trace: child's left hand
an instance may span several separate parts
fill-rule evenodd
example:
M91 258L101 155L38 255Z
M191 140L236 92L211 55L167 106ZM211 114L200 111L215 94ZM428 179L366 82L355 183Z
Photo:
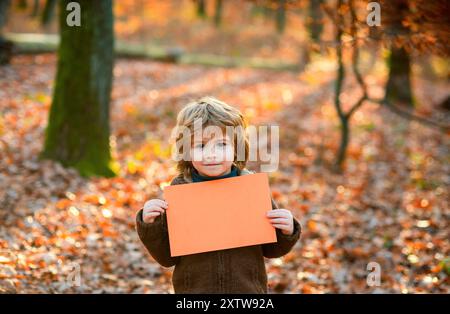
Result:
M289 210L285 209L275 209L267 212L267 216L274 227L280 229L283 234L288 235L292 235L294 230L293 216L291 212Z

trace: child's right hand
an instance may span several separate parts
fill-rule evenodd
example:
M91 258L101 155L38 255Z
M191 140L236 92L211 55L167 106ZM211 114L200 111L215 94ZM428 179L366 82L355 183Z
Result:
M168 206L168 204L166 201L158 199L151 199L145 203L143 209L142 218L145 223L153 223L157 216L158 216L166 210Z

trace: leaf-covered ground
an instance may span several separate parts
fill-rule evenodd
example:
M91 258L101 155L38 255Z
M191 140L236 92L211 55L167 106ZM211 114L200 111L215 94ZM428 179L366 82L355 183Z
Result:
M244 69L224 69L164 64L147 61L118 60L115 67L111 122L113 153L120 176L110 179L83 179L73 170L63 168L56 163L37 159L43 144L57 57L49 55L15 56L12 65L0 68L0 292L46 293L171 293L171 270L159 266L145 251L134 230L135 213L147 199L161 196L161 188L176 175L167 142L178 111L187 101L205 95L212 95L240 108L252 124L274 124L280 126L280 168L270 175L273 196L282 207L292 210L303 226L302 238L290 253L281 259L266 259L270 293L337 293L362 292L411 293L419 292L448 293L450 265L448 188L450 180L448 135L402 119L376 104L366 104L352 119L352 139L344 174L338 174L330 170L339 141L339 126L332 102L335 69L327 60L317 60L301 74ZM415 96L420 101L416 112L422 116L443 119L434 106L448 93L448 85L415 79ZM368 286L367 280L369 262L380 264L381 286ZM372 96L382 96L383 75L374 76L370 73L366 75ZM343 103L352 102L359 92L350 80L342 97ZM81 283L78 287L66 284L78 265L81 272Z

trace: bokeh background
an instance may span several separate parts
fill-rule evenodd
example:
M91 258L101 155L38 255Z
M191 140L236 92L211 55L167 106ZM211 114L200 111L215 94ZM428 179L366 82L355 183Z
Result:
M450 182L449 156L449 34L448 1L379 1L382 25L370 27L367 23L368 1L352 0L250 1L226 0L166 0L79 1L82 13L80 26L69 27L66 22L68 1L46 0L0 0L0 220L0 293L172 293L170 269L159 266L145 251L135 232L134 213L150 198L161 197L161 190L177 174L168 142L178 110L191 100L210 94L240 109L250 125L278 125L280 129L280 162L278 170L269 174L273 198L283 207L291 210L303 225L302 238L286 257L266 260L270 293L448 293L450 267L448 186ZM380 285L367 284L368 274L379 269ZM259 162L251 162L248 169L259 171ZM81 281L73 283L74 273Z

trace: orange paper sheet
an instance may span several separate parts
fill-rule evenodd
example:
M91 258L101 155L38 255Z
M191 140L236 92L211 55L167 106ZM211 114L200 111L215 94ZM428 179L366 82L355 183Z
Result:
M272 210L270 195L270 191L267 174L262 173L248 175L197 183L169 186L164 189L164 197L169 205L166 212L168 227L171 256L178 256L218 250L275 242L277 241L276 232L266 215L267 211Z

